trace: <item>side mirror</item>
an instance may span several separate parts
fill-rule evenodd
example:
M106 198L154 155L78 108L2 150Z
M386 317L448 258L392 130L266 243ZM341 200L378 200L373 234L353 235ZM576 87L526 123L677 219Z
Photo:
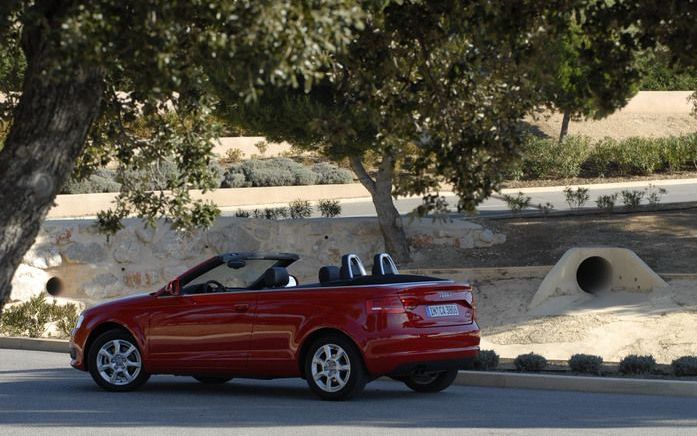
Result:
M164 292L167 295L178 295L180 292L180 281L177 279L170 281L165 287Z
M298 285L298 282L296 277L292 275L290 275L289 278L289 280L285 287L294 287Z

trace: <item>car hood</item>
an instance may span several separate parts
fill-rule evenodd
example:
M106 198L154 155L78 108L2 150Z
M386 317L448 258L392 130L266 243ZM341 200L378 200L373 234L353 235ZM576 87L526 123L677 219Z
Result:
M153 298L152 292L144 292L118 298L105 302L96 305L87 310L85 313L92 313L95 311L100 311L109 308L113 308L125 306L137 306Z

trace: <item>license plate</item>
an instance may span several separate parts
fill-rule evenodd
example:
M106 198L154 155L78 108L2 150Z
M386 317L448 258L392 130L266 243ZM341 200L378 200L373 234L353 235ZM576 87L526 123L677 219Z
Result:
M459 315L458 304L447 304L445 305L435 305L427 306L427 311L428 317L436 317L457 316Z

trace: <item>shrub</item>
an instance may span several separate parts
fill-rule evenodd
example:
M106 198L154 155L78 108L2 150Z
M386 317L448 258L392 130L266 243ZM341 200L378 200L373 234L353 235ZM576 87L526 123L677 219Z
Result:
M574 192L570 187L566 187L563 192L564 192L566 201L571 209L578 209L582 207L586 203L589 198L588 189L586 188L578 187Z
M237 209L237 210L235 213L235 217L244 218L249 218L251 214L249 211L241 209Z
M592 374L600 374L601 372L603 360L600 356L581 354L575 354L568 360L568 364L571 370L575 372L581 373Z
M474 370L480 370L484 371L493 370L497 368L499 363L499 355L495 351L491 350L481 350L478 355L474 360L473 365Z
M582 164L586 159L590 145L589 139L582 136L568 136L561 142L550 139L530 136L523 148L522 169L523 177L528 179L551 178L568 178L577 177L580 173Z
M656 362L652 355L628 355L620 361L619 368L619 372L623 374L648 374L654 371L656 367Z
M224 179L220 187L232 187L251 186L255 187L268 186L278 186L311 185L316 183L317 179L317 175L307 167L292 160L287 158L272 158L270 159L249 159L237 164L232 165L225 170ZM234 175L239 173L239 177Z
M610 195L600 195L596 201L597 208L603 209L609 212L613 210L618 195L619 194L615 193Z
M645 190L647 199L650 206L655 207L660 203L661 199L668 191L664 188L659 188L654 185L650 184Z
M337 200L321 199L318 203L318 209L320 213L323 217L327 217L330 218L335 217L341 214L342 209L339 201Z
M506 194L502 195L503 200L506 202L507 206L514 214L518 213L529 206L530 204L531 197L525 195L521 192L514 196Z
M260 153L262 155L264 155L268 149L268 143L265 141L260 141L254 144L254 145Z
M272 220L276 220L289 217L289 209L285 207L277 207L273 208L264 208L262 217L266 219Z
M58 306L54 301L51 305L47 302L44 294L40 294L27 301L17 305L5 308L0 319L0 330L4 333L17 336L41 337L46 330L47 324L51 322L55 322L60 334L65 337L69 336L71 331L75 326L79 315L77 306L73 304L68 304L64 306Z
M225 152L224 156L219 159L219 163L227 165L234 164L239 162L244 158L244 154L241 149L235 148L230 148Z
M515 358L514 363L515 368L519 371L525 371L532 372L541 371L545 369L547 365L547 360L543 356L532 353L526 354L521 354Z
M291 219L299 219L311 217L313 209L309 201L301 200L295 200L289 203L289 211Z
M317 184L342 184L351 183L353 180L353 173L350 171L327 162L316 163L311 170L317 174Z
M554 208L554 206L552 203L548 202L544 203L546 204L539 203L537 207L541 210L544 215L548 215Z
M238 188L248 186L244 174L240 173L233 173L226 171L223 176L220 187L223 188Z
M620 192L622 199L625 208L629 209L633 209L638 207L641 203L641 201L645 194L645 192L635 190L631 191L627 190L624 190Z
M68 181L62 189L60 193L67 194L79 194L96 193L119 192L121 188L121 184L116 181L114 171L106 168L102 168L95 171L96 172L84 180L76 181L72 180Z
M679 358L672 361L671 365L674 375L679 376L697 376L697 356L684 356Z

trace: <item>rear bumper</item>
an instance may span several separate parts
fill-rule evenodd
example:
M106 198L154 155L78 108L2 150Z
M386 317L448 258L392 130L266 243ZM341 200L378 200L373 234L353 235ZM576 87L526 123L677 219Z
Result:
M364 355L367 368L370 374L375 376L388 375L398 375L411 372L416 369L467 369L471 364L472 360L478 356L480 339L478 326L474 324L469 326L451 328L428 332L421 329L417 332L413 332L370 340L364 350Z

